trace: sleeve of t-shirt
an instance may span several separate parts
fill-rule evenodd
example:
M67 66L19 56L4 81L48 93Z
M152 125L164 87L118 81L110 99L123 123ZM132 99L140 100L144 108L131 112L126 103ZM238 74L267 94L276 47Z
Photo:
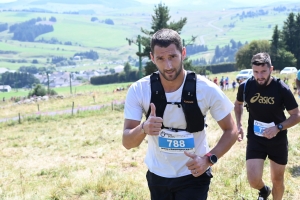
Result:
M287 111L294 109L298 107L298 105L295 98L293 94L287 85L281 81L280 80L281 85L282 89L281 87L282 92L283 100L284 105Z
M240 83L237 94L237 99L236 97L237 101L242 102L244 102L244 96L243 98L244 88L245 82L241 84Z
M210 112L212 116L216 121L220 121L221 120L228 115L232 111L234 106L233 104L223 92L218 88L216 88L216 91L212 92L212 95L207 95L211 97L207 99L210 110ZM214 89L212 88L211 88L212 90Z
M124 113L124 118L127 119L139 121L143 118L142 117L143 111L141 103L141 98L137 98L142 96L139 93L138 87L136 83L132 84L128 90L125 102Z

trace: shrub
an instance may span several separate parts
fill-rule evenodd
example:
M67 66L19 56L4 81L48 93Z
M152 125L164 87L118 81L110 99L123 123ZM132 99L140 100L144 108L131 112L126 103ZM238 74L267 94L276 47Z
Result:
M40 84L37 84L31 92L29 92L28 97L37 96L45 96L47 93L47 91L45 87ZM57 95L57 92L52 89L49 90L49 95Z

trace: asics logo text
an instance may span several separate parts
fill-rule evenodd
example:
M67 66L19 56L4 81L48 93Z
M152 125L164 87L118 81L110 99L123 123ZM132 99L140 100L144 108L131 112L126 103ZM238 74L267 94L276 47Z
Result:
M257 102L261 104L272 104L276 103L274 101L274 97L264 97L259 94L261 93L256 93L250 100L251 103L253 103Z

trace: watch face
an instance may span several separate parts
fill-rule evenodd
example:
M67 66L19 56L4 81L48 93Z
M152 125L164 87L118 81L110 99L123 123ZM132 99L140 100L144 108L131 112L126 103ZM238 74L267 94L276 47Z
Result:
M210 159L211 163L215 164L216 163L218 159L216 155L212 154L210 157Z
M277 126L279 130L282 130L283 128L284 127L280 124L277 125Z

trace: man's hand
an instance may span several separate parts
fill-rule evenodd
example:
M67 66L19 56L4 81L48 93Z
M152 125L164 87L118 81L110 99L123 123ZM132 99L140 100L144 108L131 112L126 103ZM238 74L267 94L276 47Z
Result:
M158 135L161 130L162 125L163 121L164 120L160 117L156 117L156 108L154 104L152 103L150 104L151 110L151 112L148 118L144 123L144 125L143 127L145 131L148 135Z
M238 126L237 129L238 127L238 136L237 141L241 142L243 140L244 136L244 132L242 126Z
M269 139L271 139L276 136L279 132L278 128L276 127L278 126L274 126L272 127L266 128L263 133L263 136Z
M196 154L185 151L185 155L191 158L186 164L186 165L191 172L194 177L197 177L203 174L207 169L210 165L209 166L208 158L206 156L202 157L196 155Z

